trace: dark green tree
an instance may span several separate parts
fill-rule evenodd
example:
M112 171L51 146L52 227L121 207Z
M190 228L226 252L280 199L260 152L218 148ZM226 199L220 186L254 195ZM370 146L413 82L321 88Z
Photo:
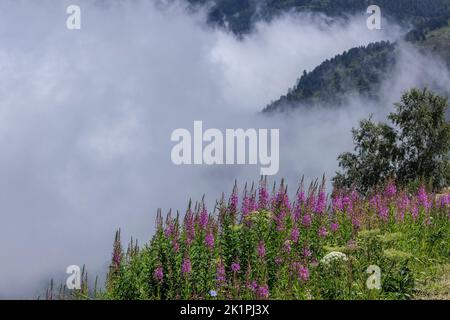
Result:
M400 183L406 184L419 178L427 180L431 180L433 187L437 189L447 184L448 180L447 172L449 163L450 137L450 124L446 119L446 111L448 108L448 102L447 98L441 97L426 89L423 90L414 89L403 95L400 103L395 104L397 112L389 114L389 118L398 129L399 160L400 159L397 175Z
M435 190L441 188L450 182L449 160L450 142L450 124L446 119L446 112L448 108L448 102L446 98L439 96L428 90L413 89L403 95L400 102L395 104L396 111L387 116L394 126L383 123L375 124L371 118L361 121L359 128L353 129L354 153L347 152L339 155L338 160L343 172L338 172L333 180L337 188L354 188L363 193L369 192L390 178L395 178L401 186L406 186L412 182L424 181L431 184Z

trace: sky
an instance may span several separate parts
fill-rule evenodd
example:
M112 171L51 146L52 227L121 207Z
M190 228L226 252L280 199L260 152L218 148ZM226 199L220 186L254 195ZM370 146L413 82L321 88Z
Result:
M337 168L336 156L352 149L351 128L371 113L382 120L403 91L414 85L432 83L444 87L450 84L448 72L439 61L423 56L404 43L399 46L400 59L393 76L384 82L381 102L376 104L356 98L345 107L334 109L319 108L290 115L265 116L259 112L269 103L287 92L304 70L310 71L324 60L351 48L382 40L397 40L406 31L386 21L382 30L367 30L365 15L353 17L347 22L332 20L321 15L289 14L268 23L258 23L253 32L241 39L226 31L205 25L205 12L188 13L182 2L155 5L151 0L123 1L104 1L0 0L0 261L0 298L35 298L45 290L51 278L64 281L67 265L86 265L90 275L104 275L110 257L115 229L121 228L123 239L136 238L143 244L152 236L157 209L184 211L190 198L198 201L205 193L207 203L211 204L224 192L229 194L236 179L239 186L259 179L259 166L175 166L170 159L172 145L170 134L179 127L193 131L193 120L201 120L207 128L275 128L280 130L280 172L269 181L285 177L294 190L302 174L307 181L325 174L330 179ZM66 29L66 7L75 3L81 7L81 30Z

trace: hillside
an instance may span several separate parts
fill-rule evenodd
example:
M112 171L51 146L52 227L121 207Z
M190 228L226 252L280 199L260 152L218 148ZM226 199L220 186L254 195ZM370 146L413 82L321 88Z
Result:
M264 20L268 21L286 12L316 12L323 13L332 17L344 17L354 14L365 14L367 7L374 2L367 0L341 0L337 1L323 0L210 0L186 0L194 6L205 5L209 6L208 15L208 19L210 23L221 26L226 26L236 34L244 34L250 32L255 21ZM377 3L383 10L384 15L394 19L400 23L406 24L419 25L433 19L448 15L450 11L450 0L430 0L426 1L420 0L378 0Z
M337 106L345 102L348 97L354 95L359 95L368 98L375 99L377 95L381 81L393 67L396 61L396 45L388 42L381 42L362 47L354 48L324 62L309 73L304 72L301 78L297 80L297 84L285 95L265 108L264 112L270 112L294 108L300 104L304 106L312 106L318 103L328 106Z

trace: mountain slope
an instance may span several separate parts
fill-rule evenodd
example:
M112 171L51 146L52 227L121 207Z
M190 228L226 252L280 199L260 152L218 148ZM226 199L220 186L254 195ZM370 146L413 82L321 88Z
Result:
M300 105L312 107L317 104L328 106L340 106L350 95L357 95L369 98L375 99L379 89L381 82L388 72L395 65L396 59L396 52L394 44L387 42L372 43L365 47L354 48L326 61L309 73L304 72L303 76L298 80L296 85L284 96L267 106L264 111L267 112L280 111L297 107Z
M375 4L370 0L186 0L194 6L201 6L206 5L209 7L208 14L208 19L210 23L222 26L226 26L236 34L244 34L250 32L255 21L264 20L268 21L286 12L314 12L323 13L331 17L344 17L355 14L366 14L366 10L370 4ZM383 15L394 19L400 23L417 25L439 17L448 15L450 12L450 0L379 0L375 3L382 8Z

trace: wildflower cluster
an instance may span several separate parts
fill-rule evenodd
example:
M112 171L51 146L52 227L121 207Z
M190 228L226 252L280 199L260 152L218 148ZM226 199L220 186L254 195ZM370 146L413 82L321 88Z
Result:
M341 192L337 189L328 197L323 184L313 183L306 191L302 184L291 201L283 182L269 193L265 180L261 180L258 187L244 188L240 194L236 185L227 201L224 197L217 202L215 212L208 211L204 201L189 205L183 219L178 213L174 218L170 212L164 221L160 211L157 216L156 232L150 243L142 248L129 248L127 253L122 252L120 241L116 237L105 297L117 299L287 299L340 298L389 297L405 297L414 289L413 284L402 278L406 273L409 279L413 277L410 259L408 252L432 259L445 261L448 257L449 245L450 194L435 195L427 193L423 186L413 194L398 189L392 182L379 192L368 197L363 197L356 192ZM365 287L366 268L373 264L378 265L388 273L384 275L382 290L376 293ZM333 266L340 261L340 268L324 267Z

